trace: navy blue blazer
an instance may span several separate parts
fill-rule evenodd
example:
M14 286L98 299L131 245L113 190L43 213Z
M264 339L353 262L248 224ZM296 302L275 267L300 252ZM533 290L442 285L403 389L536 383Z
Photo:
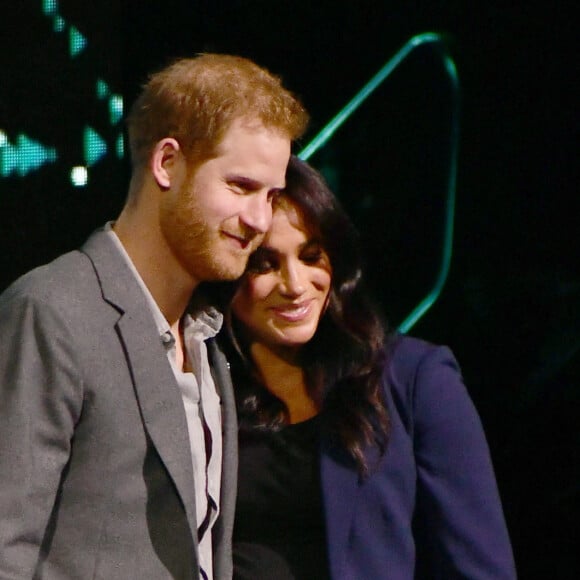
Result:
M369 477L362 482L344 451L322 442L321 474L330 568L333 580L405 580L414 578L488 580L512 579L516 577L514 562L489 452L480 420L463 383L458 364L449 349L406 337L398 337L393 343L383 378L391 423L390 440L385 454ZM369 451L369 462L378 459Z

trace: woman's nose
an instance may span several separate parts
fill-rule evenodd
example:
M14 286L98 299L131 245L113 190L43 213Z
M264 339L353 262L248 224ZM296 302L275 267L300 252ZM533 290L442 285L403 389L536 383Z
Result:
M298 265L288 265L283 269L281 281L281 293L284 295L295 297L299 296L304 293L306 286L304 278Z

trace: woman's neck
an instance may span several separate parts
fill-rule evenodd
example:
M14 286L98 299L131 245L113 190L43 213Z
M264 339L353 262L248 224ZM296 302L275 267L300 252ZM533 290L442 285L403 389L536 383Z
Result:
M319 413L319 409L308 393L304 377L304 372L298 361L298 351L280 350L275 351L260 343L251 344L250 352L255 365L267 390L282 401L287 407L289 414L289 420L291 424L302 422L313 417Z

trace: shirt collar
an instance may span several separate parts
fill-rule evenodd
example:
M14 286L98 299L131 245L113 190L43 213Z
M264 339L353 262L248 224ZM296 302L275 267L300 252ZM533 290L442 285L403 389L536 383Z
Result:
M183 320L184 326L184 332L198 340L204 340L214 337L219 331L223 323L223 315L214 306L207 306L194 312L186 313ZM146 298L155 321L159 335L163 338L171 333L169 324L149 290L113 228L114 221L110 221L105 224L104 231L108 234L141 288Z
M190 337L197 340L204 340L215 337L220 330L223 323L223 315L214 306L209 306L193 315L187 312L183 319L183 329L186 339Z

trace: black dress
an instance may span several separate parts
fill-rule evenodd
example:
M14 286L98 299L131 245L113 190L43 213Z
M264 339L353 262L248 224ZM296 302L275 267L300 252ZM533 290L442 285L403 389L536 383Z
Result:
M320 485L319 462L320 417L315 417L301 423L287 426L278 432L242 434L240 438L239 465L239 481L233 549L234 553L234 580L323 580L329 578L326 549L326 539Z

